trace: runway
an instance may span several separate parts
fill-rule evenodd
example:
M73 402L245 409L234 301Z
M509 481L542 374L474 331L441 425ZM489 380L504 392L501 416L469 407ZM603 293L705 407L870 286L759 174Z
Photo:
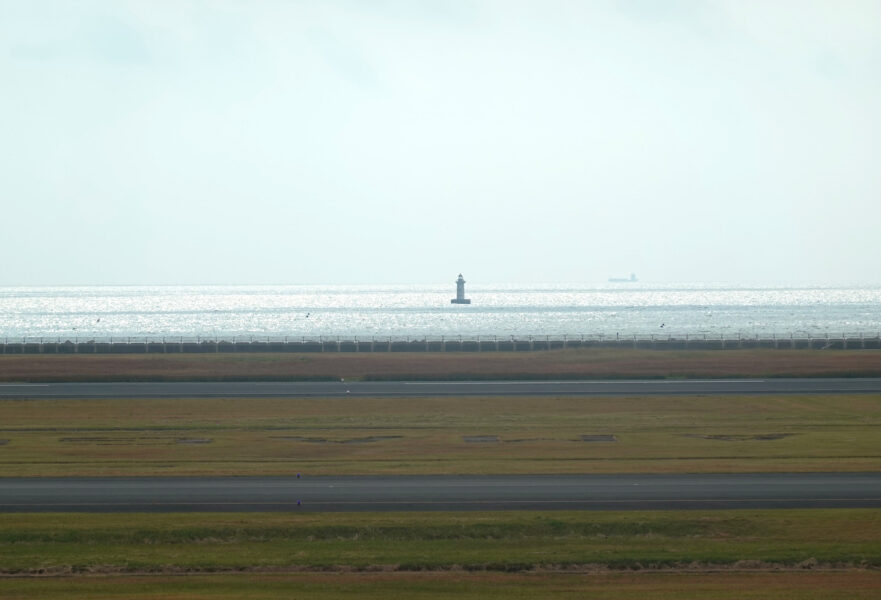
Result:
M399 396L420 397L433 396L520 396L527 395L560 396L661 395L796 394L826 394L881 393L881 378L817 378L803 379L774 378L768 379L682 380L489 381L403 382L141 382L93 383L0 384L0 398L158 398L181 397L288 397Z
M793 473L781 474L622 475L444 476L253 477L155 478L0 478L0 512L84 512L279 511L329 512L400 511L709 509L828 508L881 507L881 473Z

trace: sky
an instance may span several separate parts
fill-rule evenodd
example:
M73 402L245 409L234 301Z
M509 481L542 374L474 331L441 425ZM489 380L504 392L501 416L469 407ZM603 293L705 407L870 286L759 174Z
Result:
M0 0L0 203L3 238L0 285L344 284L452 282L461 271L469 282L597 283L634 273L644 282L881 284L881 2L874 0L597 0L593 1L279 0Z

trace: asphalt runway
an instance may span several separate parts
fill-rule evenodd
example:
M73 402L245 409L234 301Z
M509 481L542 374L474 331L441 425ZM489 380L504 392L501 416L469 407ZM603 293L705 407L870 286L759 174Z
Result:
M449 382L176 382L0 384L0 398L157 398L180 397L276 397L407 396L411 397L442 396L508 396L521 395L560 396L765 394L881 393L881 378L799 379L769 379L554 381L473 381Z
M828 508L881 507L881 473L780 473L767 474L456 476L241 477L159 478L0 478L0 512L78 512L295 511L319 512L352 511L586 510Z

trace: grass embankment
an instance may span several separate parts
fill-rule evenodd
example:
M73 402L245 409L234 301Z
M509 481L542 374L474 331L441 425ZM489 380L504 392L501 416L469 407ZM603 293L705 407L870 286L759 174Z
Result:
M271 380L320 380L324 379L401 380L519 379L582 378L710 378L733 377L832 377L881 376L881 351L869 350L711 350L693 351L618 349L573 349L535 352L407 353L325 353L291 354L273 353L136 355L0 355L0 382L121 381Z
M881 564L881 512L874 510L835 510L563 512L299 514L295 513L227 514L0 514L0 574L35 574L341 571L545 571L670 570L680 571L786 569L878 568Z
M311 398L7 400L0 403L0 476L97 475L195 475L324 474L715 472L871 471L881 470L881 396L857 395L658 397Z

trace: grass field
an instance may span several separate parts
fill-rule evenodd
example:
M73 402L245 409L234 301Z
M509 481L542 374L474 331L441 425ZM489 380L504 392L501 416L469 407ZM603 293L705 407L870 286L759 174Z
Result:
M873 510L779 510L771 511L551 512L360 514L192 514L106 515L34 514L0 515L0 596L6 600L26 598L165 598L169 599L234 598L477 598L732 599L827 598L870 599L881 595L881 512Z
M301 513L83 514L0 514L0 573L7 575L328 571L533 571L537 572L631 570L820 569L864 569L881 567L881 510L841 510L641 511L607 512L377 513L305 514Z
M535 473L846 471L881 470L881 397L873 395L649 397L322 398L7 400L0 403L0 476L97 475L288 474L299 471L310 474Z
M316 600L346 599L371 600L445 598L461 600L554 598L563 600L593 598L605 600L776 600L787 599L812 600L876 600L881 594L881 571L819 572L805 571L769 573L650 573L533 574L477 573L317 573L201 576L168 576L72 577L0 580L0 594L5 600L52 599L78 600L82 599L179 600L222 599L274 600L281 598Z
M104 355L0 355L0 382L25 381L40 382L63 381L144 381L243 380L352 379L391 380L599 378L772 377L881 376L881 350L704 350L700 351L609 349L570 349L553 351L513 352L389 353L385 354L335 353L287 354L283 353Z
M881 510L841 510L554 512L323 514L300 513L84 514L0 514L0 596L5 600L23 598L157 598L197 600L203 598L440 598L602 598L606 599L877 598L881 590Z

